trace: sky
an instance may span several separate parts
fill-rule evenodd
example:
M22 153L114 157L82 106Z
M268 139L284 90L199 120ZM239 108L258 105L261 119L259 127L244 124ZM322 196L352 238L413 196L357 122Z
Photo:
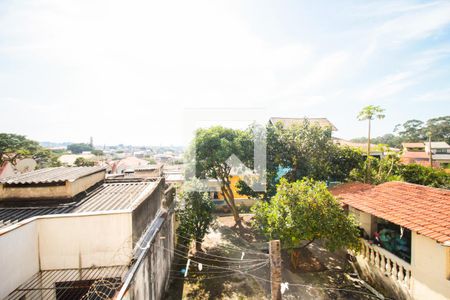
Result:
M334 136L348 138L366 136L367 124L355 118L363 106L378 105L386 109L386 119L373 122L373 136L392 132L395 125L410 119L426 119L450 114L450 1L444 1L248 1L195 1L35 0L25 1L1 0L0 8L0 132L19 133L37 141L70 142L88 142L91 135L95 144L179 145L186 144L189 125L205 122L227 125L232 120L242 123L273 117L327 117L338 129Z

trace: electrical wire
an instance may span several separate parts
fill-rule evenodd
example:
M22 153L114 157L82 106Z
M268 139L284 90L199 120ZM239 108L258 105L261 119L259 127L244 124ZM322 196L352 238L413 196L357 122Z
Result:
M262 261L266 259L247 259L231 258L223 256L212 254L206 252L202 252L202 255L205 255L213 257L225 259L228 261L234 261L238 262L247 261ZM191 248L189 247L181 244L177 246L181 246L184 248L189 250ZM244 250L243 252L245 252ZM212 260L211 258L210 260Z
M308 288L310 289L327 290L344 291L358 294L362 294L377 298L379 298L379 297L373 294L365 292L354 290L338 288L330 287L318 287L310 285L304 284L289 283L289 286L300 287ZM255 279L263 281L269 283L271 283L271 281L261 277L248 273L242 271L238 269L234 269L218 266L213 266L206 264L202 264L205 266L232 271L253 277ZM162 247L160 247L167 251L171 251L169 249ZM200 263L196 261L191 259L191 262L198 263ZM184 258L189 259L187 256L181 256ZM183 277L179 279L185 279L187 278ZM385 299L392 300L394 299L386 298Z
M220 244L216 247L218 248L222 248L237 251L245 252L251 254L267 256L267 257L270 256L266 253L259 252L252 249L241 247L235 246L231 246ZM192 239L189 237L183 236L179 234L175 233L175 235L185 240L189 241Z

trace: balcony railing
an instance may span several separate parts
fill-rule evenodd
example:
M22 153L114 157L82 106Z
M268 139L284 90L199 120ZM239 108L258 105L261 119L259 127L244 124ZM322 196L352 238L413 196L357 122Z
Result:
M386 250L378 246L369 244L365 239L361 239L362 245L360 254L371 264L378 268L382 272L388 277L392 278L395 281L404 286L410 291L412 278L411 268L410 264L399 258L393 254Z

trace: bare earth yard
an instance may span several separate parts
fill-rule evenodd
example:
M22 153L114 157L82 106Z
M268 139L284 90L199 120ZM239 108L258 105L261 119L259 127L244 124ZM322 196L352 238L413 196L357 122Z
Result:
M177 260L171 273L172 281L165 299L270 299L270 270L268 256L268 246L265 238L257 235L250 225L251 215L247 214L244 218L244 229L233 228L234 222L232 216L221 216L217 218L217 223L205 239L202 245L204 253L197 253L192 260L188 274L184 279L184 270L186 266L186 249L177 249ZM298 269L294 271L291 266L289 257L286 253L282 256L283 262L282 282L289 282L289 289L283 294L283 299L316 299L320 300L335 299L377 299L372 293L350 278L354 270L346 259L346 252L331 253L325 249L318 243L314 243L308 246L308 251L302 252L301 260L310 260L300 264ZM203 264L200 271L197 262ZM246 253L241 261L242 252Z

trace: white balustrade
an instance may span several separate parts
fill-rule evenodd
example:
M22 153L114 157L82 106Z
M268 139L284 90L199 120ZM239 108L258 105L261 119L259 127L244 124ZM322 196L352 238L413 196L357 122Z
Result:
M405 286L409 289L412 278L411 268L410 264L399 258L393 254L386 250L378 246L369 244L365 239L361 239L362 245L360 254L371 264L375 266L388 277L397 282Z

